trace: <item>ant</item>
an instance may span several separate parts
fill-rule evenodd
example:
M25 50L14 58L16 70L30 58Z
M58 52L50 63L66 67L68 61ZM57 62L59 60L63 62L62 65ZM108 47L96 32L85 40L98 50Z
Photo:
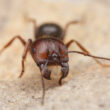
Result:
M68 42L65 45L63 42L65 35L66 37L67 29L68 29L70 25L76 24L82 22L77 20L73 21L67 23L64 29L57 24L53 23L45 23L39 26L37 26L37 24L35 20L27 17L28 22L32 22L34 26L34 36L36 40L34 41L33 41L30 39L29 38L27 43L21 36L16 36L11 39L0 51L0 54L7 48L12 44L15 39L19 39L24 46L25 47L22 58L22 69L20 74L19 77L20 79L23 75L25 70L24 62L26 58L28 52L29 50L31 54L33 59L39 68L41 72L42 86L43 90L42 99L42 104L44 103L45 91L45 87L44 78L48 80L51 80L51 72L48 67L50 65L60 65L61 67L61 76L58 83L60 84L58 85L62 85L62 79L63 79L68 76L69 70L68 60L69 61L68 53L73 53L82 54L82 55L91 57L100 65L104 67L110 67L110 65L108 65L101 63L98 59L110 60L110 58L99 57L97 56L91 55L89 51L84 48L79 42L73 39ZM73 43L75 43L82 51L83 52L77 51L68 51L68 47Z

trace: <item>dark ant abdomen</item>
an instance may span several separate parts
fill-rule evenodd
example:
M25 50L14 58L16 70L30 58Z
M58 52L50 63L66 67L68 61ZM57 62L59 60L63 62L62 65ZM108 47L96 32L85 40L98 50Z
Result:
M58 24L52 23L46 23L41 25L37 28L36 39L43 37L54 37L61 40L63 39L63 35L62 31L63 33L62 29L63 30Z

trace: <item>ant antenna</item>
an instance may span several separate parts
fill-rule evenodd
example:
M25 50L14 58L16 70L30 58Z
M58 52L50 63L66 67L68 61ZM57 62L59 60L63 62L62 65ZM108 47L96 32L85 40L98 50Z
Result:
M41 75L42 87L43 91L42 92L42 99L41 104L43 105L44 104L45 92L45 85L43 75L42 73ZM48 59L47 62L46 62L42 71L43 73L43 71L47 65L48 63Z
M106 60L110 60L110 58L101 57L97 56L91 55L90 54L77 51L69 51L66 53L73 53L82 54L82 55L94 58Z

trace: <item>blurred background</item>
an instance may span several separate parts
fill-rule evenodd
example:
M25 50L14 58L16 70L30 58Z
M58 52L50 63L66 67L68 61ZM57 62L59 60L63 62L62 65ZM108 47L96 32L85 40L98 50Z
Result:
M57 79L50 81L45 80L47 93L46 96L46 104L43 108L39 105L41 98L42 91L40 79L40 72L29 54L25 63L26 67L26 71L22 79L18 79L19 74L21 69L21 61L22 53L24 48L20 42L17 39L0 57L0 109L3 110L36 110L36 108L40 110L48 109L49 110L74 110L72 109L79 110L110 110L110 86L109 88L110 82L110 69L102 68L98 65L90 58L75 54L69 55L70 59L69 63L70 67L70 72L68 77L64 81L64 86L59 87L57 83ZM31 37L34 41L33 30L33 23L27 23L24 18L26 13L30 18L34 18L37 22L38 25L42 24L46 22L53 22L57 23L64 28L66 24L70 21L80 19L84 19L83 23L70 26L68 30L67 36L65 38L65 43L72 39L79 41L82 45L94 55L106 57L110 57L110 0L0 0L0 49L12 38L17 35L21 36L26 40ZM68 50L81 50L77 46L73 44ZM110 62L102 61L103 63L110 64ZM56 67L54 71L59 72Z

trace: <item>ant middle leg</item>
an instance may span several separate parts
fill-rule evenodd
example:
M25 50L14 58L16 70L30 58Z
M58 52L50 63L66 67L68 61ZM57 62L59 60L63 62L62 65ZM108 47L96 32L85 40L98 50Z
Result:
M4 46L0 51L0 54L7 48L12 44L15 39L19 39L24 46L25 46L26 43L24 39L20 36L16 36L14 37L5 45Z
M89 51L86 49L84 49L86 48L82 46L78 41L74 40L71 40L67 43L66 44L67 49L72 43L75 43L84 53L85 54L91 55ZM104 64L95 58L93 58L96 62L98 64L103 67L110 67L110 65L106 64Z

